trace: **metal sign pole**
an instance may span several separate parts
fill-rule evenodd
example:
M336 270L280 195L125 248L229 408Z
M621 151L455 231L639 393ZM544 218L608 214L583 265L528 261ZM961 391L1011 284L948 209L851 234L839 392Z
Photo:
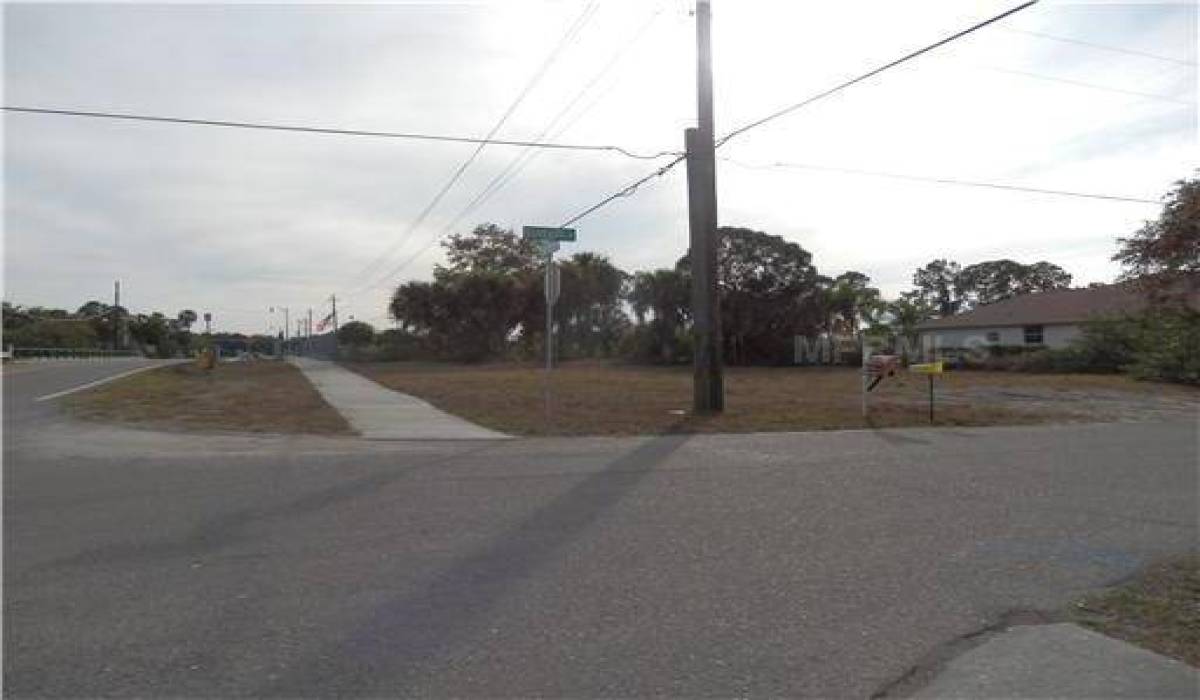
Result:
M553 307L554 303L553 290L553 250L547 245L546 255L544 288L546 309L545 314L545 342L544 403L546 433L550 432L552 415L551 400L551 375L553 360Z
M553 367L554 339L553 310L559 294L559 278L554 263L553 256L563 241L572 242L576 240L576 233L575 229L556 227L523 226L522 239L536 246L545 254L544 292L545 296L545 365L543 387L545 414L545 429L548 434L551 428L552 409L551 400L551 372Z

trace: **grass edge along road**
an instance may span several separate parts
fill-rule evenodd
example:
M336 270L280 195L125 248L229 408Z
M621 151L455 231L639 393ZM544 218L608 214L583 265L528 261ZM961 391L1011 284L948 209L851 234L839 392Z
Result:
M202 370L191 362L152 369L65 397L61 400L66 411L77 418L150 428L294 434L351 435L353 431L343 417L323 400L318 393L295 367L280 361L221 362L211 371Z
M1200 554L1194 553L1153 563L1124 583L1087 596L1078 602L1070 612L1072 620L1096 631L1180 660L1200 668Z
M644 366L594 361L567 361L553 371L551 421L548 426L543 395L544 374L534 366L505 363L470 365L422 362L342 363L348 368L393 389L419 397L448 412L493 429L516 435L629 435L670 432L763 432L928 426L927 378L902 372L884 381L871 396L870 421L861 417L859 368L837 367L731 367L726 370L727 405L725 413L710 418L691 415L691 367ZM1079 375L1020 375L1011 373L953 372L935 378L935 425L971 426L1012 425L1110 418L1093 414L1088 396L1125 397L1145 402L1160 394L1185 400L1200 398L1199 392L1133 381L1123 376ZM1027 398L1032 391L1053 394L1045 400L1032 401Z
M677 432L768 432L928 426L927 378L902 372L885 380L871 396L870 421L862 419L858 368L736 367L727 369L728 407L724 414L708 417L691 415L691 367L645 366L596 361L569 361L553 371L552 421L547 425L543 391L544 374L537 366L509 363L474 365L405 362L343 363L346 367L392 389L419 397L443 410L489 428L516 435L632 435ZM80 418L153 428L258 433L349 435L354 432L297 369L286 363L269 360L221 363L210 374L189 363L154 369L60 399L69 412ZM937 395L935 426L982 426L1127 419L1110 409L1132 405L1133 419L1146 419L1147 406L1184 402L1194 413L1200 393L1193 389L1134 381L1121 376L953 372L934 378Z

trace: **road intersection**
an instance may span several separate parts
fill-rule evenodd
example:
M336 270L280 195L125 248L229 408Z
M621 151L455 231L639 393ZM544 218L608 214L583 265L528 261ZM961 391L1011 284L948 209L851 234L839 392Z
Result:
M6 373L4 385L5 686L9 695L276 696L389 695L527 696L762 695L865 697L888 687L938 647L983 629L1015 610L1057 610L1085 591L1117 580L1157 557L1197 548L1197 430L1195 422L809 433L386 443L351 438L170 434L72 422L35 397L98 378L97 370L64 378Z

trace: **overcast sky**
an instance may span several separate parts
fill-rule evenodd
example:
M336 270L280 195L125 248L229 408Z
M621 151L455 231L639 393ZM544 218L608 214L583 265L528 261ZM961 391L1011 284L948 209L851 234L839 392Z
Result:
M1197 11L1195 3L1044 2L1006 21L748 133L722 147L718 179L720 222L782 235L812 252L820 272L865 271L890 297L907 288L913 268L940 256L968 263L1001 257L1057 262L1083 283L1112 280L1115 240L1158 214L1159 206L935 184L828 170L770 167L779 162L1157 199L1197 166ZM489 145L420 227L411 224L475 147L467 145L152 124L5 113L5 300L73 308L90 298L110 298L113 279L122 279L125 305L136 311L211 311L217 328L261 333L274 325L268 306L325 314L331 293L341 298L341 315L383 324L387 296L397 281L427 277L440 256L438 237L483 222L554 225L656 167L611 153L543 151ZM685 0L520 1L369 4L4 5L4 104L345 128L480 136L490 131L572 24L583 18L582 27L497 135L618 146L645 152L682 149L683 129L694 124L694 27ZM720 134L1014 5L1014 0L810 3L787 0L714 0L716 122ZM679 168L578 223L579 242L564 249L602 251L628 271L672 264L687 245L684 168ZM498 174L523 156L513 178L474 209L461 213Z

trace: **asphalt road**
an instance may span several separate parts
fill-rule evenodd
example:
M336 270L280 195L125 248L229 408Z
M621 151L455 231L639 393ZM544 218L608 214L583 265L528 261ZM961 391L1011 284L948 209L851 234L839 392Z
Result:
M113 359L24 361L3 366L3 405L5 416L5 427L30 423L36 426L36 421L56 414L54 403L36 399L142 368L171 362L139 358L111 358Z
M871 696L941 645L979 630L1013 610L1058 608L1083 591L1120 579L1154 557L1197 548L1197 427L1196 422L622 439L518 440L500 443L367 443L353 439L170 435L72 423L50 414L22 414L6 402L4 460L4 675L8 696L645 696Z

